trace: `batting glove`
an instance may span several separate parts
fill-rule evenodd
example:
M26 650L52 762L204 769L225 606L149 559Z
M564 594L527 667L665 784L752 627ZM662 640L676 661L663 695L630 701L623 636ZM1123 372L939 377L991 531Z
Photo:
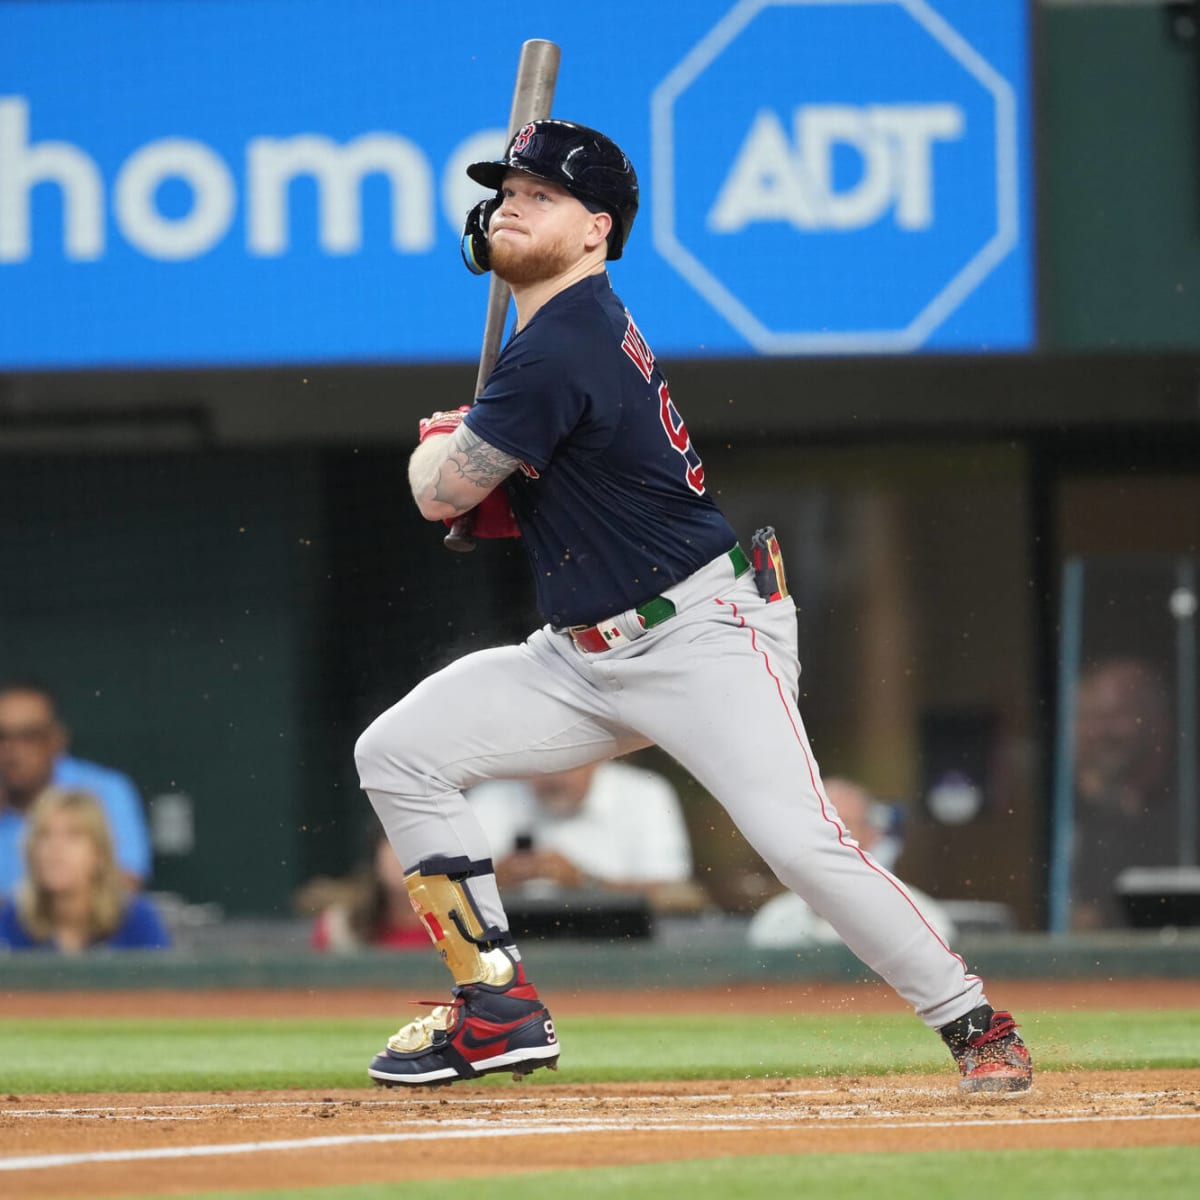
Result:
M470 410L470 406L464 405L457 410L443 411L438 411L419 421L419 442L423 442L427 437L453 433L461 423L466 413Z
M471 511L473 522L471 532L474 537L484 539L513 538L522 536L503 487L497 487L491 492ZM454 519L447 519L443 522L449 527L453 527Z

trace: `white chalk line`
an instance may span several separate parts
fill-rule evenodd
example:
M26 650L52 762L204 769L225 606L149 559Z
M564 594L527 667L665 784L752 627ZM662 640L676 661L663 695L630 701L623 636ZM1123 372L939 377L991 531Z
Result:
M697 1125L694 1121L662 1123L630 1128L628 1121L596 1121L574 1124L516 1124L500 1127L472 1122L470 1128L443 1128L435 1131L386 1134L339 1135L299 1139L47 1155L34 1155L0 1159L0 1171L20 1171L90 1165L188 1158L199 1158L293 1150L312 1150L355 1145L451 1140L596 1133L685 1132L694 1133L745 1132L746 1125L725 1122ZM1200 1113L1177 1114L1095 1115L1036 1118L885 1122L847 1121L845 1128L855 1130L896 1130L1101 1123L1198 1119ZM771 1132L814 1130L811 1124L763 1122Z
M468 1132L427 1132L384 1134L340 1135L312 1138L240 1143L51 1155L34 1155L0 1160L0 1171L16 1171L108 1163L124 1163L155 1160L233 1155L288 1150L304 1150L367 1144L377 1144L468 1137L508 1137L529 1134L543 1135L577 1133L578 1129L555 1126L512 1127L474 1130Z

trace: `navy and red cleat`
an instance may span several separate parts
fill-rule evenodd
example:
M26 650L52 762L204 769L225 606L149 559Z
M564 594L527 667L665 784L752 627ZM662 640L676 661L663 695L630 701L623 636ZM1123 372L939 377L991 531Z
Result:
M367 1073L380 1086L443 1084L509 1070L518 1078L543 1065L555 1069L560 1050L551 1017L517 963L514 978L503 987L479 983L454 987L452 1004L436 1006L430 1014L412 1021L390 1039L384 1051L373 1059Z
M1013 1094L1028 1091L1032 1085L1032 1060L1028 1049L1017 1032L1017 1025L1010 1013L993 1010L989 1005L982 1005L963 1017L943 1027L939 1031L959 1066L961 1091L974 1094L989 1093Z

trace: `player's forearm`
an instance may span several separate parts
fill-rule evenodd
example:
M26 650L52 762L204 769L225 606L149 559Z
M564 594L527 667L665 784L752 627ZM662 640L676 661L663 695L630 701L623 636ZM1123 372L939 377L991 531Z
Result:
M478 501L469 497L457 504L444 494L445 484L442 478L448 461L448 444L454 435L443 435L429 438L415 449L409 461L408 476L413 497L423 517L431 521L453 518L470 509Z
M428 437L414 451L409 464L409 482L415 500L423 516L432 521L453 518L475 507L517 467L519 460L482 441L463 424L451 434Z

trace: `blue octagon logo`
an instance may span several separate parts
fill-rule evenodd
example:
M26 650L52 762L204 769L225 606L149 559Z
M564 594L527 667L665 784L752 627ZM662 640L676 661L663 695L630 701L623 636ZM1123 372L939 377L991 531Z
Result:
M1011 85L926 0L740 0L655 89L652 102L653 237L658 250L702 297L763 354L906 352L922 346L1018 244L1019 194L1016 100Z

